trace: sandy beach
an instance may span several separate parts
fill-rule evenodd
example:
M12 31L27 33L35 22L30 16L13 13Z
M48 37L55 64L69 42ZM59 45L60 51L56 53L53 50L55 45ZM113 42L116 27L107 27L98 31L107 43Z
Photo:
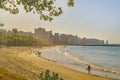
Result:
M52 61L58 63L56 64L62 65L67 67L81 72L88 73L88 71L86 69L89 64L90 66L90 64L84 61L77 58L75 57L77 56L74 56L65 51L62 51L61 48L63 46L59 46L57 47L53 47L45 49L39 50L42 52L41 57L44 57L42 58L48 59ZM106 77L111 78L120 79L119 75L115 74L114 71L110 71L109 69L104 69L104 68L93 65L91 65L92 67L91 74L94 75Z
M69 61L70 64L72 64L70 63L75 61L72 59L66 58L66 56L61 56L64 54L60 54L58 57L58 54L54 54L57 52L53 52L55 51L53 47L46 48L42 49L42 55L41 53L42 58L37 56L35 53L36 50L40 50L42 48L30 47L7 47L3 48L0 48L0 67L4 68L6 70L11 73L13 73L17 75L16 77L19 76L21 76L27 79L28 80L39 80L39 75L41 71L46 71L44 70L48 69L53 72L57 72L60 76L64 78L64 80L114 80L112 79L103 77L92 75L86 74L88 73L81 72L77 70L73 69L69 67L65 66ZM53 60L49 60L51 59L49 58L53 58ZM59 61L55 61L54 59L58 60ZM50 53L50 55L46 54L49 53ZM63 62L60 61L61 59ZM57 63L60 62L61 64ZM49 51L50 50L51 50L53 51ZM71 61L68 60L70 60L71 59Z

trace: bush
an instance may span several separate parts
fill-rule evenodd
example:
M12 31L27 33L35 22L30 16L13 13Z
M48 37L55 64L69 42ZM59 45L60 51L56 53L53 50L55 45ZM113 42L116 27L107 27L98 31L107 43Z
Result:
M58 73L53 73L55 72L49 73L51 72L47 69L45 72L41 72L40 75L40 80L65 80L63 78L59 77Z

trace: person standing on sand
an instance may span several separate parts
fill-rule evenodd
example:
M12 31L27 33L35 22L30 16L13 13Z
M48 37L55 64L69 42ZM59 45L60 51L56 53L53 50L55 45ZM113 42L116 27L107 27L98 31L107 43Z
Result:
M90 74L91 66L89 64L87 69L89 74Z

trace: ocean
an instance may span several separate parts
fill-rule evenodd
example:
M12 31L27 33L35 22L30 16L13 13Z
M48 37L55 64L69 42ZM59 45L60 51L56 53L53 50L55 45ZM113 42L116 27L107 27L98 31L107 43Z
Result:
M105 69L107 70L105 71L111 72L116 74L120 74L120 46L66 46L61 48L63 49L61 50L65 51L70 54L83 61L87 63L88 64L93 65L97 67L99 67Z

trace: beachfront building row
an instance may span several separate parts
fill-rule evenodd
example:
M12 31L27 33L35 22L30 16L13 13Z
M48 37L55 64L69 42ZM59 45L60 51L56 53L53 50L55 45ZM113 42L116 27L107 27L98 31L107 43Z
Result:
M55 33L54 36L54 43L58 43L67 44L74 45L72 44L76 45L74 44L79 44L79 42L80 38L78 36L69 34L63 34Z
M61 43L71 45L104 45L107 44L103 41L105 40L93 39L81 38L76 35L67 34L63 34L55 33L54 36L54 42L57 43ZM108 40L107 43L108 45Z
M80 44L83 45L104 45L107 44L103 41L105 40L93 39L88 39L84 38L80 40Z
M16 33L21 36L30 36L34 38L42 41L47 42L58 44L62 44L73 45L102 45L107 44L103 41L105 40L93 39L81 38L76 35L68 34L66 34L62 33L64 34L55 33L53 34L52 30L50 31L46 31L45 28L36 28L35 30L34 28L34 33L30 32L19 31L16 29L12 29L12 31L8 30L9 31L3 30L1 28L0 32L4 32L4 36L11 36ZM106 41L107 43L108 45L108 41Z

